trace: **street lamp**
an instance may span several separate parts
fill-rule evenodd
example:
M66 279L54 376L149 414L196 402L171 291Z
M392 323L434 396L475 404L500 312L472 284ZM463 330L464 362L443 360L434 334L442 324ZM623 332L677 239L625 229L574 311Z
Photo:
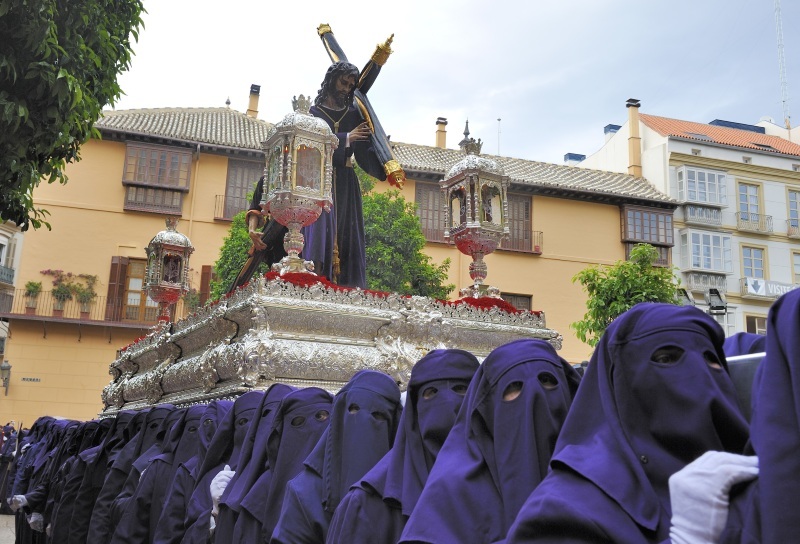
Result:
M6 359L0 365L0 379L2 379L2 385L5 390L5 396L9 395L8 394L8 390L10 379L11 371L12 367Z

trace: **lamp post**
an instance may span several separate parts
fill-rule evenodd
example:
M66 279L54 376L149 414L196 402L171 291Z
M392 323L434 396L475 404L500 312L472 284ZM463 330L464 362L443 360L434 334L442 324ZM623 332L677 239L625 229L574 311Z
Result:
M300 229L313 223L318 219L323 209L329 211L332 204L332 155L338 144L338 138L333 134L325 121L309 114L311 99L301 95L293 100L294 112L287 115L270 130L267 140L262 144L266 157L266 187L261 205L279 223L288 227L288 231L284 238L284 248L287 254L280 262L273 265L273 269L283 275L288 272L313 273L313 262L302 259L299 255L304 246L304 238Z
M440 185L444 199L444 236L446 240L451 238L461 252L472 257L469 270L473 285L462 289L459 294L463 297L476 297L487 296L500 299L499 288L483 285L488 271L484 256L492 253L509 234L507 215L508 206L507 191L509 180L496 161L480 156L482 141L466 137L460 144L467 155L452 167Z
M159 321L170 321L169 307L178 301L181 295L189 291L189 257L194 250L189 238L176 230L178 219L169 216L166 220L166 228L155 235L146 248L148 259L144 287L150 298L159 303L160 307Z
M0 379L2 379L2 385L5 391L5 396L8 396L8 391L10 379L11 371L12 367L6 359L0 365Z

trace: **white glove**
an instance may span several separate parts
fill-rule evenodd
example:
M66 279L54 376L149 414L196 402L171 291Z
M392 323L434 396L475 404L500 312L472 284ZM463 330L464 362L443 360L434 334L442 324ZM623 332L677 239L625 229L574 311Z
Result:
M48 523L45 529L45 532L48 538L52 537L51 536L52 530L52 523Z
M34 512L27 516L27 520L32 530L39 532L44 532L44 519L41 513Z
M10 501L10 507L13 512L17 512L21 507L27 506L28 502L24 495L14 495Z
M215 516L219 513L219 502L228 484L236 471L232 471L229 465L225 465L224 469L219 472L212 480L210 484L210 492L212 500L212 515Z
M216 526L216 519L214 515L213 515L211 516L210 517L209 530L209 534L210 536L214 534Z
M708 451L669 478L670 499L672 508L670 535L672 544L709 544L716 543L725 527L728 516L729 504L729 493L732 486L738 483L754 479L758 474L758 460L756 456L744 456L726 452Z

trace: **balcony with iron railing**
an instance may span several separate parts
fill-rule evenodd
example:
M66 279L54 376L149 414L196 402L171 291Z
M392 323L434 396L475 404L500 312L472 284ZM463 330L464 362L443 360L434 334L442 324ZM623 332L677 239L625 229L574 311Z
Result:
M787 225L787 235L791 238L800 238L800 220L796 219L790 219L786 221Z
M773 230L772 216L768 215L745 212L737 212L736 215L738 229L744 231L760 233L771 233Z
M157 322L159 314L157 305L149 300L146 304L120 299L109 299L100 295L88 302L82 303L74 299L60 301L49 292L41 292L36 297L27 296L25 288L8 292L0 292L0 317L44 321L78 322L82 324L105 325L113 325L123 327L139 328L151 326ZM182 299L171 310L171 314L175 320L185 317L190 311Z
M14 281L14 269L0 265L0 283L4 283L6 284L13 285Z
M541 255L543 250L543 231L532 231L530 237L525 237L521 236L515 237L513 234L503 241L498 248L500 250L525 252L526 253L531 253L535 255Z
M691 204L686 204L684 207L684 219L687 224L693 224L709 226L722 226L721 210L717 208L713 208Z
M686 289L693 291L706 291L712 288L720 290L723 293L727 291L727 275L723 273L717 273L688 271L683 273L684 281L682 282Z
M230 221L236 214L249 208L250 202L247 198L222 195L215 195L215 205L214 218L217 220Z

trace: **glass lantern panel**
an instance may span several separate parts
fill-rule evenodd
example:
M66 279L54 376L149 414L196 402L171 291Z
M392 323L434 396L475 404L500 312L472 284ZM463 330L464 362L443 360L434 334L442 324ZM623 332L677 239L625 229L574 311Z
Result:
M491 223L498 225L500 224L501 212L499 192L496 188L486 185L481 188L481 206L482 214L480 218L481 222Z
M321 189L322 165L322 159L319 150L303 145L298 147L296 155L297 159L296 164L296 180L295 185L298 187L304 187L317 190Z
M268 172L267 187L271 189L275 188L279 181L282 158L282 150L281 146L274 146L268 160L267 170Z
M173 255L166 255L163 259L163 273L162 280L171 283L180 283L181 263L181 258Z

